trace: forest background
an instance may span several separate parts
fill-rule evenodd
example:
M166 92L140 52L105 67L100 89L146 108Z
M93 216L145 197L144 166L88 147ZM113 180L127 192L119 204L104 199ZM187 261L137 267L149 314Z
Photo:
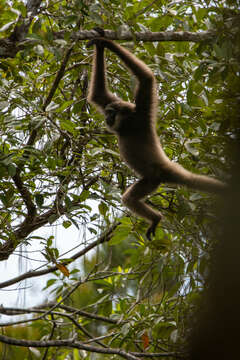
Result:
M151 68L157 80L159 97L157 131L165 152L169 158L193 172L214 176L225 181L230 181L233 158L230 149L237 136L238 122L240 37L239 30L239 1L222 0L170 1L165 0L143 1L130 0L8 1L0 0L0 229L0 257L2 270L0 288L2 295L0 349L1 359L96 359L185 358L189 336L195 323L195 311L199 304L209 273L211 252L221 236L222 229L216 209L220 200L208 194L164 184L146 201L162 212L164 217L153 241L149 242L145 236L147 225L145 221L129 213L121 204L121 194L136 179L120 158L115 137L106 131L103 118L86 100L91 70L93 50L86 47L87 41L95 36L94 27L99 26L105 29L108 38L118 41L128 48ZM109 88L125 100L132 101L135 81L120 61L111 52L106 52ZM21 306L12 306L21 296ZM20 267L12 266L19 261Z

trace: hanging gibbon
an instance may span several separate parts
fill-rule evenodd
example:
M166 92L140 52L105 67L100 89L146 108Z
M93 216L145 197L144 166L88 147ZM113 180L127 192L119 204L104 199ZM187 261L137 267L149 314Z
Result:
M226 187L226 184L220 181L207 176L199 175L193 173L185 169L178 164L171 161L166 155L163 150L156 132L155 125L157 106L157 100L156 81L154 75L147 65L137 58L129 51L113 41L104 38L104 31L99 29L95 29L100 35L88 42L87 46L95 45L92 73L88 96L88 101L99 109L105 116L107 129L116 135L118 140L120 154L123 159L139 178L139 180L130 186L125 192L122 197L123 204L136 214L146 219L150 224L146 234L149 241L155 233L156 228L162 217L161 213L153 209L144 202L144 198L155 190L162 183L171 183L185 185L190 188L216 193L222 193ZM135 93L135 102L131 103L124 101L113 94L108 90L106 78L106 70L104 56L104 47L115 53L124 63L129 70L134 74L138 81L137 87Z

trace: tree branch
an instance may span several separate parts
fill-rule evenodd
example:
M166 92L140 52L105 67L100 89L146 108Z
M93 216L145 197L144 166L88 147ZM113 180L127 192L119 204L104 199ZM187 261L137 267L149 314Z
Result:
M25 309L21 308L13 308L0 306L0 314L11 316L26 314L41 313L45 312L46 311L42 309L44 309L55 306L57 303L53 302L54 303L48 303L43 305ZM78 315L95 320L108 323L111 324L117 324L125 322L126 321L120 321L117 319L113 319L106 317L105 317L91 313L66 305L62 304L58 304L58 308L65 310L76 316ZM68 314L60 313L54 313L56 312L52 313L55 315L59 315L68 316Z
M29 223L33 221L36 214L36 208L32 200L31 195L26 186L24 186L18 170L15 175L12 178L16 186L24 201L27 208L27 216L24 222Z
M48 339L48 340L52 340L54 335L54 333L57 327L55 322L54 319L53 315L51 315L52 325L51 333L49 334ZM49 350L49 348L46 348L42 359L43 360L47 359L47 355Z
M61 304L59 307L59 308L72 312L77 315L79 315L96 320L106 322L112 324L117 324L121 323L121 321L114 319L109 318L94 314L95 313L91 313L71 307L70 306Z
M111 235L113 231L118 225L118 223L117 223L110 227L108 231L100 236L100 238L94 241L83 249L71 257L70 261L66 261L61 263L61 264L66 265L68 265L75 260L82 256L95 247L100 244L109 241L111 237ZM26 279L40 276L48 274L58 270L57 266L55 265L53 266L43 270L35 271L33 270L25 273L10 280L0 283L0 288L4 288L8 286L12 285Z
M23 165L22 165L17 168L16 175L12 177L17 188L22 196L27 208L28 213L25 219L21 225L20 223L18 230L15 231L12 239L0 245L0 260L6 260L18 245L20 241L30 234L33 231L46 224L50 216L56 213L59 216L64 214L66 208L62 208L62 212L56 209L56 201L54 207L45 214L38 217L36 217L36 208L34 204L31 199L31 195L27 188L23 184L20 176L20 172ZM64 75L67 64L73 48L75 44L72 44L67 51L61 64L49 93L42 107L44 112L51 101L58 86L60 81ZM32 131L27 142L26 146L32 146L36 139L39 129L34 128ZM38 0L32 0L33 3Z
M4 335L0 335L0 341L7 344L12 345L24 347L38 347L42 348L51 347L68 347L83 350L90 352L97 353L113 355L117 355L125 359L130 360L138 360L140 359L136 356L126 352L123 350L116 348L106 348L96 347L89 345L87 345L73 339L63 340L53 340L41 341L21 340L12 338Z
M28 32L30 26L35 15L37 15L39 7L42 1L43 0L28 0L27 4L26 5L26 12L28 16L29 17L24 18L20 15L18 22L9 38L10 41L15 42L23 40L26 36Z
M130 32L119 33L115 31L105 30L105 34L106 38L113 40L119 40L132 41L132 40L148 42L171 41L182 41L195 42L210 41L216 36L216 32L211 30L198 32L180 31L173 31L151 32L137 32L133 33L129 31ZM12 42L10 38L0 39L0 58L11 58L15 57L17 53L25 48L25 46L31 44L31 43L36 44L36 41L33 41L26 38L17 44L16 45L16 41ZM75 41L89 40L95 37L97 33L93 30L82 30L71 34L70 40ZM54 32L53 35L54 39L62 39L66 36L66 31Z
M27 35L30 26L34 17L38 12L42 0L28 0L26 6L26 12L28 16L24 18L20 16L14 29L12 33L9 37L4 39L0 39L0 58L9 58L7 57L14 58L17 53L25 47L22 43L25 39Z
M104 344L99 342L99 340L103 339L110 336L112 336L115 334L109 334L96 338L95 338L80 325L71 315L58 312L51 312L51 315L60 316L64 316L70 319L79 330L83 331L87 337L90 337L90 339L87 343L95 342L102 346L107 350L106 354L111 354L108 352L109 348ZM46 313L42 310L40 310L40 307L35 307L31 309L27 309L7 308L0 307L0 313L7 315L17 315L25 313ZM136 359L144 357L148 358L161 357L170 357L174 356L176 358L184 358L182 354L170 352L162 353L148 353L130 352L129 355L136 356ZM87 314L79 310L73 308L74 311L74 316L79 315L82 313ZM63 345L55 345L47 344L44 346L35 346L38 347L65 346ZM94 315L92 317L98 320L103 318L93 314L87 313L89 315ZM18 324L21 322L15 322L17 323L6 324L2 324L2 326L8 326ZM24 344L19 346L34 346L30 344L28 345L23 345L27 342L24 340L19 340ZM72 308L64 305L60 305L59 307L64 309L68 308L72 309ZM117 320L108 319L113 323L118 324ZM26 320L27 323L34 320L38 320L38 318L34 319ZM14 339L5 337L9 341L13 341L17 339ZM48 304L43 307L51 306L53 304ZM6 342L7 343L13 345L17 345L14 343ZM86 340L85 342L80 344L83 346L86 344ZM0 341L5 342L5 341L0 337ZM92 349L88 351L95 352ZM129 359L134 359L130 357Z
M20 235L20 238L24 237L25 232L26 234L26 229L28 229L34 222L34 220L36 216L36 208L32 200L31 194L27 188L28 187L24 186L23 182L20 176L20 170L21 169L17 168L16 173L12 178L26 206L27 210L27 214L24 220L21 224L20 227L20 231L18 235ZM11 253L12 253L19 243L17 234L18 233L14 232L12 237L7 241L4 243L0 245L0 261L3 260L7 259Z
M44 102L43 107L42 105L42 110L45 111L47 106L49 105L58 87L59 83L63 76L65 72L66 67L72 51L74 46L74 44L72 44L67 50L62 62L59 70L56 75L55 79L47 97ZM38 129L33 129L27 142L27 146L32 146L34 143L36 139L37 135L39 129L37 128Z
M168 357L183 358L183 356L172 352L166 353L148 353L128 352L128 353L123 350L116 348L102 348L84 344L84 343L78 341L67 339L69 340L56 340L36 341L15 339L4 335L0 335L0 341L7 344L12 345L26 347L38 347L42 348L51 347L68 347L88 351L93 353L97 353L113 355L117 355L125 359L130 360L139 360L140 356L141 358Z
M45 225L49 222L49 219L53 214L56 218L56 220L62 216L67 210L67 206L61 206L58 202L58 196L60 196L60 192L58 192L53 207L42 215L36 216L30 221L24 221L13 234L13 239L11 238L3 244L0 244L0 261L5 260L10 256L19 244L21 240L25 238L31 233L36 230ZM89 189L99 178L95 176L86 184L85 189ZM77 206L78 202L76 201L72 206ZM57 270L55 266L53 271Z

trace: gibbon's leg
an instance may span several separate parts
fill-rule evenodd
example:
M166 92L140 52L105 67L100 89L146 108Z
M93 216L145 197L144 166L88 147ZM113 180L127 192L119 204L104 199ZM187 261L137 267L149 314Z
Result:
M147 231L146 235L149 240L151 240L151 235L155 235L155 230L162 217L161 213L153 209L144 202L144 197L154 191L159 185L160 181L154 181L151 179L146 178L142 178L137 182L130 186L125 192L122 197L123 204L127 207L133 212L142 217L146 219L150 222L150 226Z

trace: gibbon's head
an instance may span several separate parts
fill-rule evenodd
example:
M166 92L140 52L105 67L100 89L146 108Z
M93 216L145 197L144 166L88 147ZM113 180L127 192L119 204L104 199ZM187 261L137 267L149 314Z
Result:
M134 105L126 102L120 101L116 101L111 103L106 106L104 111L105 115L106 125L108 130L113 133L119 134L124 131L124 130L127 125L129 129L129 122L134 114Z

